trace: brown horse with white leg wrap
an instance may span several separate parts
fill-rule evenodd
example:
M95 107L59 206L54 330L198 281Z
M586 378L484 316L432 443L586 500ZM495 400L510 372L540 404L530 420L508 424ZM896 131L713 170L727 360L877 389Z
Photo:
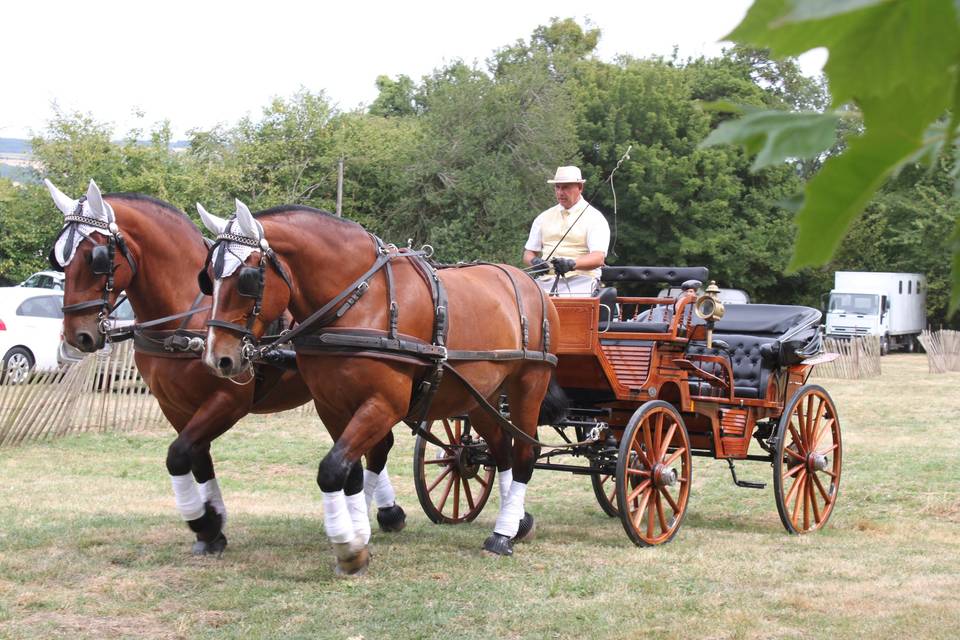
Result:
M521 271L501 265L466 265L436 269L418 252L401 251L383 243L356 224L313 209L291 206L263 212L254 218L240 202L235 219L227 222L200 211L205 223L220 234L201 278L213 292L214 299L204 362L221 377L240 377L263 351L253 343L281 310L288 307L300 325L283 339L294 342L299 370L312 393L319 415L336 443L319 465L318 483L323 493L325 525L336 555L338 574L362 573L368 561L366 532L359 516L359 457L403 419L411 423L466 413L488 444L501 474L501 506L493 534L483 543L486 552L512 555L512 542L525 516L524 497L535 459L537 424L554 420L540 411L553 374L558 320L555 308L533 281ZM488 407L497 404L502 392L507 395L512 425Z
M178 436L169 449L166 462L172 481L178 511L197 537L193 553L222 553L227 541L223 533L226 511L210 453L210 443L248 413L271 413L303 405L311 396L297 372L269 366L261 367L247 385L213 376L200 360L204 333L200 331L208 315L210 299L202 297L196 286L196 274L207 257L207 246L197 227L184 214L165 202L137 194L102 194L92 180L86 196L73 200L47 181L48 190L65 217L63 228L51 252L51 265L65 273L64 336L68 343L87 353L103 348L107 337L106 317L124 290L139 321L134 335L137 367ZM368 458L369 492L378 494L378 519L384 529L399 530L404 525L403 510L392 501L393 490L383 470L392 441L390 437L375 447Z

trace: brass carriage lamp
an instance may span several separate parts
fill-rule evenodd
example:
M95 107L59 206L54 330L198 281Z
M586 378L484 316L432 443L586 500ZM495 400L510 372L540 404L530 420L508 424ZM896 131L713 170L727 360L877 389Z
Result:
M712 347L712 334L715 322L723 317L724 313L724 305L719 299L719 288L716 284L716 282L711 280L704 293L695 301L694 310L698 317L705 320L707 332L706 339L706 345L708 349Z

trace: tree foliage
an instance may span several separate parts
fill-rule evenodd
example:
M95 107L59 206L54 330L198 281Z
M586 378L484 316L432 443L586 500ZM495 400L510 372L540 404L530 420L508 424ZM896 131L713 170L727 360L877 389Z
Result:
M844 224L842 211L827 226L810 218L811 191L841 158L853 153L884 123L873 93L859 93L868 83L840 74L840 92L831 76L831 94L822 80L805 77L792 59L773 56L794 53L810 38L833 47L831 72L852 50L843 39L864 24L887 28L895 15L925 25L930 17L895 0L832 4L759 0L734 37L761 48L737 46L718 57L683 60L670 58L599 60L595 54L601 32L568 19L554 19L524 39L494 50L484 66L454 61L417 80L405 76L376 78L379 94L367 111L339 111L322 92L304 89L266 105L261 113L232 125L190 132L187 148L172 148L169 126L138 127L118 141L110 139L110 128L88 115L55 112L45 133L34 140L34 153L49 177L68 193L79 194L92 176L105 191L138 191L162 198L193 215L197 200L215 212L228 214L236 197L256 209L295 202L333 211L336 205L338 163L344 163L343 213L393 243L430 243L445 261L480 259L518 263L532 218L556 201L546 180L558 165L578 164L587 178L586 196L608 215L615 233L610 264L706 265L721 284L746 288L756 301L819 304L836 268L926 272L931 319L941 323L947 316L949 235L943 231L958 215L952 192L957 163L938 157L938 149L949 147L954 123L946 116L898 173L864 164L883 185L867 203L864 222L853 229L831 263L786 274L796 238L798 250ZM40 267L61 219L41 186L0 180L0 274L17 281ZM906 62L882 73L878 83L893 91L895 73L926 73L946 59L938 53L931 60ZM795 196L812 175L801 217L794 223ZM847 31L811 36L819 28L839 29L837 19ZM943 115L941 101L923 113ZM846 189L830 201L840 210ZM929 92L943 82L925 81ZM875 43L859 43L875 54ZM882 37L902 37L881 29ZM935 169L916 168L918 160Z
M840 110L852 104L862 116L862 134L848 138L844 151L832 157L806 185L802 206L796 217L799 232L791 267L826 264L853 223L889 177L907 165L920 160L932 166L942 152L954 157L960 113L960 23L955 0L860 0L830 3L819 0L755 0L742 23L728 37L736 42L769 49L777 56L797 55L817 47L826 47L830 54L824 69L832 95L832 108ZM709 140L708 144L735 141L770 157L815 155L826 149L832 114L796 114L791 117L794 123L805 117L807 134L794 136L784 144L783 130L794 125L784 115L761 126L749 116ZM953 309L960 305L960 219L956 219L953 246ZM814 145L814 133L821 142Z

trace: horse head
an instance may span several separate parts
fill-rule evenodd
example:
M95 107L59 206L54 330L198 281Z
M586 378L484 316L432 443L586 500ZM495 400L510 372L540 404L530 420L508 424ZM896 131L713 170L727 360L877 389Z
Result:
M197 277L202 291L213 296L213 302L204 357L205 364L221 377L236 377L252 366L250 358L253 345L264 333L269 325L280 317L289 304L291 290L289 276L267 241L263 228L244 203L236 199L236 213L229 219L223 219L209 213L198 203L197 207L205 226L217 235L217 241L210 250L205 268Z
M51 267L64 273L64 337L68 343L84 352L92 352L104 347L108 315L116 304L118 296L128 285L136 272L136 263L117 224L113 207L104 199L96 183L91 178L86 195L78 199L73 199L63 193L48 179L45 183L57 207L64 214L64 225L49 254Z

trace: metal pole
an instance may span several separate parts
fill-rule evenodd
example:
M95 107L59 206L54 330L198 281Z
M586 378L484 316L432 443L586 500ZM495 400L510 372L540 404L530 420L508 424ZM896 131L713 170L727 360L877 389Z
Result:
M337 187L336 210L336 215L341 218L342 215L342 204L343 182L344 160L343 156L341 156L338 163L338 180Z

